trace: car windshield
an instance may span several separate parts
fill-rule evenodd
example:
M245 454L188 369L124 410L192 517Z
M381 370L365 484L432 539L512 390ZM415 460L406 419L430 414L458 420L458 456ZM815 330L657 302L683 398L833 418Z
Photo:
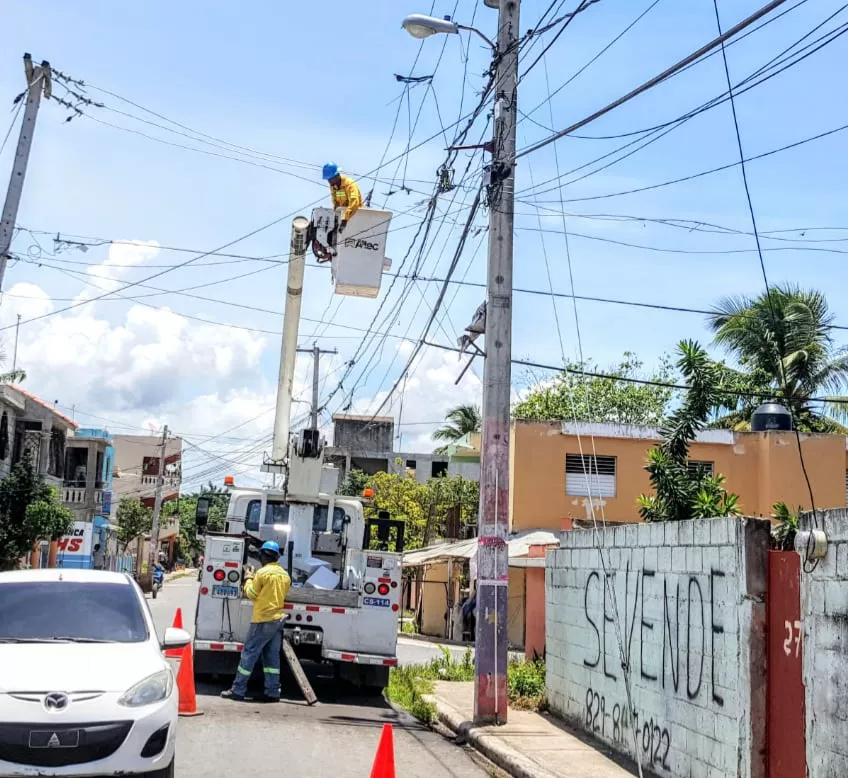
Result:
M16 581L0 584L0 643L9 642L142 642L148 638L148 630L138 597L133 587L123 583L89 583L58 581L40 581L26 582Z

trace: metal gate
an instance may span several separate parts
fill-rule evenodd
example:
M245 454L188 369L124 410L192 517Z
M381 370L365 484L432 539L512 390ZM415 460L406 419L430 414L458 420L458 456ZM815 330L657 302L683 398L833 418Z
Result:
M805 695L802 672L802 653L803 649L800 594L800 556L795 552L770 551L768 559L768 701L767 705L768 751L768 778L806 778L805 734Z

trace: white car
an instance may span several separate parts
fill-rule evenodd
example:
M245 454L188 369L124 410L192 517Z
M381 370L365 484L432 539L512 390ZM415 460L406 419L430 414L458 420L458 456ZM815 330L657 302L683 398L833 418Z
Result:
M144 775L150 778L173 777L178 698L174 675L163 654L163 649L185 647L191 639L187 632L168 627L160 644L143 594L135 582L124 574L87 570L44 569L0 573L0 776L77 776Z

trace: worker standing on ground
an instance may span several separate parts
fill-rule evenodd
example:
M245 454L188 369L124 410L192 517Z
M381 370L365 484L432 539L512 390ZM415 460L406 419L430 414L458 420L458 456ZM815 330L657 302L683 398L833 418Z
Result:
M259 555L262 566L255 576L248 572L244 590L246 596L254 602L251 622L242 652L232 689L222 692L221 696L227 699L242 700L246 698L248 681L257 662L261 656L264 674L264 702L279 702L281 691L280 682L281 653L283 634L283 613L285 598L291 585L291 578L279 564L280 550L277 542L269 541L262 545Z
M333 208L346 208L339 229L339 233L343 232L348 222L362 205L362 199L359 187L352 179L341 174L338 167L335 163L328 163L323 166L323 179L329 182Z

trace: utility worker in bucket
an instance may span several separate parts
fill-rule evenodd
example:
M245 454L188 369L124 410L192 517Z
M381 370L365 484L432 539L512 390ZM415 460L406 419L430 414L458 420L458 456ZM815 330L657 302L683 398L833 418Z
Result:
M257 662L261 657L264 674L264 694L261 700L267 702L279 702L281 693L280 675L285 599L291 585L291 578L279 564L280 550L277 542L269 541L263 544L259 552L262 567L254 574L248 571L244 590L245 594L253 603L252 619L232 688L220 694L224 699L245 700L247 693L247 684Z
M328 163L323 166L323 178L329 183L333 208L346 208L339 229L339 233L343 232L348 222L351 218L362 205L362 199L359 187L352 179L341 174L338 167L335 163Z

